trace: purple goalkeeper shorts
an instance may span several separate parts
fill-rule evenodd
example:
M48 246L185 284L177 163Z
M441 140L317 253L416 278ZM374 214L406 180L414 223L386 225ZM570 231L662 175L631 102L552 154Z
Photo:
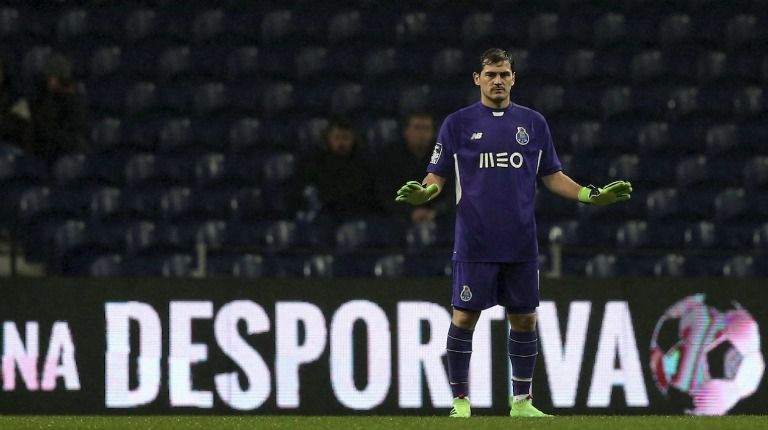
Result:
M502 305L511 313L532 313L539 304L539 277L538 262L494 263L453 261L452 305L457 308L475 311L481 311L497 305Z

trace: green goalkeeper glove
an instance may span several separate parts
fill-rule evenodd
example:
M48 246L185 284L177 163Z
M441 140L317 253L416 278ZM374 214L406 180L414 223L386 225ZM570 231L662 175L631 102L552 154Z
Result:
M422 186L418 181L409 181L397 191L396 202L404 202L413 205L419 205L427 202L433 195L437 193L439 188L435 183L428 186Z
M618 202L629 201L632 190L631 183L626 181L615 181L601 188L591 185L581 188L578 195L578 200L583 203L592 204L598 206L603 206Z

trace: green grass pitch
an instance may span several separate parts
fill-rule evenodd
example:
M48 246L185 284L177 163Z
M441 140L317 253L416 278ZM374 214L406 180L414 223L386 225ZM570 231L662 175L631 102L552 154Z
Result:
M153 417L57 416L0 416L0 429L6 430L25 429L68 429L87 430L91 429L160 430L194 429L217 430L235 429L239 430L284 429L296 430L313 429L344 430L348 429L363 430L394 429L398 430L421 429L457 430L516 429L532 430L539 429L568 430L585 429L594 430L631 430L635 429L661 430L665 429L682 430L705 429L768 429L768 416L695 417L673 416L566 416L551 418L522 419L518 418L478 416L467 420L450 419L446 417L392 416L316 417L294 416L157 416Z

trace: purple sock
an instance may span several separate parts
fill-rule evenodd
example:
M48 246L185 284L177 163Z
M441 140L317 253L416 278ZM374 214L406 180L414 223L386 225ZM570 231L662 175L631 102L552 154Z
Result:
M508 351L512 369L513 395L530 394L531 385L537 353L537 335L535 331L531 332L519 332L510 330L508 341Z
M454 398L465 397L468 395L469 367L472 348L472 341L473 331L460 328L456 326L452 323L449 329L446 348L447 350L449 381Z

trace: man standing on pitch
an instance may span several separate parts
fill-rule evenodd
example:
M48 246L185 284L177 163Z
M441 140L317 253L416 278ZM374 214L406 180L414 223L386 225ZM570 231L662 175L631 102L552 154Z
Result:
M397 191L396 201L419 205L435 197L441 191L448 175L455 174L456 192L456 220L453 258L452 321L447 338L449 378L454 398L450 417L471 417L468 381L473 331L481 311L496 305L505 306L511 328L508 340L508 352L512 367L513 394L509 398L511 416L548 416L532 406L531 385L537 353L536 312L539 302L538 248L534 215L536 180L539 176L547 189L561 196L588 204L603 205L629 200L632 189L630 182L618 181L601 188L579 185L561 171L562 167L555 151L547 122L540 113L510 102L510 92L515 82L514 63L506 51L494 48L482 53L478 70L473 73L474 82L480 89L480 101L454 112L444 120L423 182L410 181Z

